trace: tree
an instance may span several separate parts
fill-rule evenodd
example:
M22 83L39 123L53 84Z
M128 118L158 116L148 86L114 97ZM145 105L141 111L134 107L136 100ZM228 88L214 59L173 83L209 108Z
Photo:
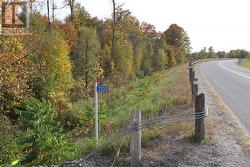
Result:
M48 24L48 28L50 31L51 27L50 14L50 2L51 1L47 0L47 12Z
M71 53L71 57L72 59L73 51L75 50L77 39L78 31L75 25L73 25L75 24L71 22L67 22L63 24L60 27L64 33L63 32L64 37L68 42L70 49Z
M74 0L65 0L66 5L68 5L70 9L70 21L73 22L75 13L75 9L76 1Z
M207 55L208 57L206 58L216 58L217 56L215 52L214 51L213 47L211 45L208 49L208 54Z
M67 5L69 5L71 10L71 14L67 17L65 18L65 22L73 24L77 30L81 28L80 27L85 25L86 27L89 23L89 22L91 19L90 15L86 10L80 3L76 3L75 0L67 0L65 1Z
M207 48L205 46L199 53L199 57L200 59L207 58L208 57Z
M114 62L111 54L111 50L109 46L107 45L105 45L100 51L100 55L102 59L100 61L102 67L104 71L104 76L107 77L108 77L113 73L114 69Z
M125 76L128 77L133 75L133 51L131 43L126 39L120 35L118 33L116 37L115 54L116 52L114 60L115 70L121 73Z
M132 45L133 55L132 63L134 67L133 68L133 73L136 74L140 73L141 67L143 60L143 44L142 44L144 39L143 38L143 33L141 29L140 23L137 18L133 16L131 12L128 10L123 9L122 5L116 7L116 13L115 17L116 23L116 33L121 36L124 40L125 39Z
M72 85L72 68L69 55L69 47L67 43L64 39L62 35L58 30L54 29L49 32L47 31L46 22L42 16L38 14L34 14L31 18L31 27L32 36L26 36L24 42L27 53L27 57L31 62L27 67L29 70L29 86L32 90L33 96L39 99L53 97L56 95L62 94L62 96L66 98Z
M167 44L174 47L179 49L185 53L183 54L189 54L191 49L190 42L189 38L187 34L182 27L180 27L176 24L171 24L168 29L163 33L163 37L166 41Z
M121 5L116 8L116 28L119 33L122 33L125 37L129 39L134 49L138 44L140 44L141 43L143 39L143 35L140 26L140 24L137 18L131 15L133 14L128 10L124 10Z
M44 101L41 102L37 100L26 100L23 102L24 110L17 110L17 112L20 116L21 120L19 128L25 132L25 136L19 137L19 142L20 146L23 150L24 155L22 157L21 161L21 165L33 166L36 165L44 164L61 163L63 159L65 159L69 153L71 146L65 135L62 130L60 123L57 119L58 113L55 111L50 102Z
M79 29L83 26L85 26L89 24L87 23L91 20L91 16L90 15L83 6L82 7L80 3L76 3L74 9L74 23L75 23L77 28Z
M135 74L139 74L141 70L141 68L143 61L143 45L141 44L142 45L137 45L133 50L133 65L134 69L132 70L134 70Z
M142 69L142 70L145 75L149 75L151 74L153 70L152 66L153 66L152 60L153 54L153 46L151 42L152 41L147 40L144 42L143 55L143 61L141 69Z
M226 56L226 52L224 51L218 51L217 53L217 57L220 58L225 58Z
M13 109L20 101L23 98L30 96L30 93L28 85L27 86L29 72L27 68L27 64L32 64L26 56L26 52L23 43L23 38L16 36L0 36L0 51L1 49L0 56L0 115L3 111L6 114L13 110ZM15 119L14 117L10 119Z
M113 8L113 15L111 16L113 16L112 31L112 45L111 49L112 48L111 52L113 59L115 56L115 34L116 30L115 32L116 24L116 5L115 0L112 0Z
M40 99L43 98L47 98L56 94L60 93L65 93L65 97L69 90L72 80L71 69L72 69L69 57L68 58L69 53L69 49L68 45L61 36L58 32L52 31L49 35L48 33L42 34L37 34L35 38L30 40L36 45L29 49L30 58L37 68L32 70L30 81L31 79L30 85L36 98ZM44 45L40 48L38 44L41 38L43 38Z
M113 38L112 33L112 20L108 19L109 20L105 20L103 24L100 27L99 32L100 30L99 35L99 37L101 45L101 49L102 48L106 45L108 45L110 47L111 51L110 52L112 56L112 36ZM113 55L112 58L114 58Z
M170 68L176 65L177 63L176 58L176 54L175 56L176 52L175 52L173 47L169 47L167 51L168 55L168 67Z
M103 72L102 68L100 66L98 56L99 51L100 47L100 44L95 30L89 29L90 28L81 27L79 31L79 37L78 35L76 50L74 54L74 60L73 58L74 64L74 77L75 79L83 84L80 90L85 86L85 90L89 89L89 86L93 85L93 83L98 77L102 76Z
M155 26L145 22L144 21L141 25L141 30L143 34L143 36L147 38L152 40L154 39L158 39L160 38L160 34L156 32L156 30Z
M227 57L232 58L248 58L249 57L249 53L247 51L238 49L236 50L231 50L227 55Z
M52 19L54 24L55 20L55 11L57 8L55 4L54 0L52 0Z
M155 44L154 45L154 54L152 58L153 66L153 67L155 71L162 70L167 67L167 50L168 48L165 41L162 39L155 38L154 40L153 40Z
M167 59L164 49L160 49L156 52L155 56L154 60L155 59L154 65L155 69L155 70L159 71L165 69L165 68L167 64Z

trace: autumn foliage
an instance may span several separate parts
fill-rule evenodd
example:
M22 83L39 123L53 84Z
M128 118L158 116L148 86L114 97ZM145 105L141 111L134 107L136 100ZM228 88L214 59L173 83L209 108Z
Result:
M5 147L0 146L3 151L0 157L0 163L7 164L15 158L19 159L18 164L37 165L45 163L59 163L62 159L57 157L58 152L65 159L65 147L70 145L65 134L66 132L73 136L89 135L93 124L92 101L94 81L106 84L114 88L124 85L126 81L151 75L155 72L169 69L177 64L186 62L190 53L190 42L187 34L182 27L175 24L171 25L164 33L158 32L154 26L146 22L141 23L129 10L125 10L119 5L116 10L114 55L112 55L112 31L113 19L101 20L95 17L91 17L84 7L74 1L65 1L70 7L71 14L63 20L55 20L50 23L49 19L38 11L33 12L30 19L31 23L30 34L26 36L0 36L0 113L1 125L12 127L19 127L11 135L16 137L18 141L4 139ZM108 114L107 107L103 104L100 108L106 112L100 113L101 126L104 131L111 130L108 126L112 121ZM76 113L72 112L72 105L83 101L85 106ZM14 145L17 150L13 151L13 156L7 156L8 152ZM145 96L147 92L141 92L138 96ZM56 143L58 144L55 150L51 147ZM24 143L20 144L19 139Z

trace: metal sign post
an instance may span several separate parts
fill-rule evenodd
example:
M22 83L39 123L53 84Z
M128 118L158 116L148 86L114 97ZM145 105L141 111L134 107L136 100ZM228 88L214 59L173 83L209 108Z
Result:
M98 97L97 86L97 82L95 82L95 136L97 144L98 142L98 134L99 136L98 131Z
M99 137L98 131L99 133L98 128L98 93L108 93L109 91L109 87L107 86L100 85L99 87L97 82L95 82L95 134L97 144L98 142L98 135Z

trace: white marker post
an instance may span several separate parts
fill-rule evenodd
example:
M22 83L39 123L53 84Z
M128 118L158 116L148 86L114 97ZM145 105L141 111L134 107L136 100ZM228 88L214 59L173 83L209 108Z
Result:
M95 82L95 134L97 144L98 142L98 96L97 87L97 85L98 87L97 82Z

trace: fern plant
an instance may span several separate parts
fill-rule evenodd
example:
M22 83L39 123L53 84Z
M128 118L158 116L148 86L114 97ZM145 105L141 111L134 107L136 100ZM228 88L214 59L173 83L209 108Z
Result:
M24 157L21 161L22 164L31 165L42 165L57 164L71 156L72 149L71 151L72 146L66 138L66 137L63 133L60 123L56 120L57 116L57 112L53 108L50 102L46 101L39 101L34 99L32 100L27 100L23 102L25 110L16 110L20 114L21 120L20 128L21 128L27 133L19 140L19 144L22 145Z

